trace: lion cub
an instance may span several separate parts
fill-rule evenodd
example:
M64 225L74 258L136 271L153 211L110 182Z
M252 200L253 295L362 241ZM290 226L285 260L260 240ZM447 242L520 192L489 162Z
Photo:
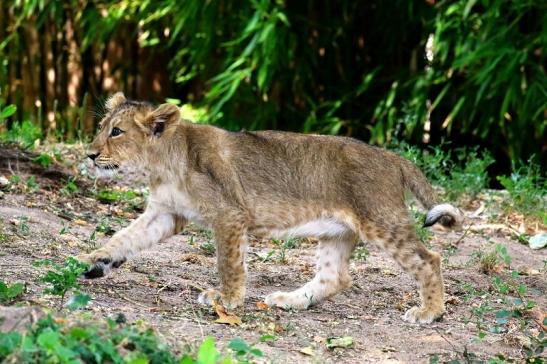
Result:
M122 93L117 93L107 100L107 114L101 122L100 130L90 147L88 156L99 170L108 171L117 169L122 163L133 163L148 170L150 175L150 195L145 212L129 226L115 234L106 245L81 258L91 264L86 278L101 277L141 250L180 231L187 221L192 221L214 230L221 287L201 292L199 302L209 304L218 299L230 309L243 304L245 295L246 273L245 257L248 234L263 237L314 237L319 239L316 277L293 292L274 292L265 298L267 305L304 309L338 293L353 284L348 269L348 261L359 239L374 242L384 249L418 282L422 304L407 311L403 319L413 322L430 323L444 313L444 291L439 254L426 249L418 239L405 202L404 190L409 189L429 211L425 223L426 227L438 222L446 226L460 225L463 218L459 210L448 204L438 204L435 192L422 173L409 161L393 153L349 138L270 131L254 132L231 132L208 125L198 125L182 120L176 106L165 104L156 108L147 103L126 100Z

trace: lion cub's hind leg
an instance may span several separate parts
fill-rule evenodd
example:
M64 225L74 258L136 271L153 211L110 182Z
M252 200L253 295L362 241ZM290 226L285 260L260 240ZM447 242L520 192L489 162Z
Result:
M440 255L425 248L417 236L413 224L408 221L400 222L389 225L385 222L377 223L367 221L362 223L362 236L363 240L373 241L389 252L402 268L416 280L418 284L422 303L420 307L413 307L406 312L402 319L410 322L429 323L441 317L445 311L444 304L444 289L441 271L441 262Z
M339 237L334 237L320 240L317 253L316 275L312 280L297 290L290 292L276 292L271 294L266 297L265 302L270 306L277 306L283 308L304 309L338 293L344 289L351 286L352 280L349 274L349 259L358 241L357 235L351 232L349 232Z

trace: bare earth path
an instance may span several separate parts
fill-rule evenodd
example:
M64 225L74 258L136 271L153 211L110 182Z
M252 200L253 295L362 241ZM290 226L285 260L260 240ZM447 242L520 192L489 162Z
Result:
M525 298L535 301L537 307L529 313L533 322L547 310L546 249L534 251L519 242L491 219L486 211L473 218L474 207L465 213L473 227L465 233L434 230L428 240L433 249L443 253L445 282L447 293L447 313L441 321L428 326L409 324L400 319L404 311L418 301L416 288L412 280L388 256L372 245L360 246L351 267L355 285L333 299L307 311L295 312L264 308L260 303L266 294L279 289L290 290L300 286L312 277L314 268L314 245L312 240L303 240L293 248L282 249L273 241L252 241L248 253L249 272L248 293L245 307L236 311L244 323L240 326L229 326L215 323L215 310L199 306L196 301L199 290L217 285L214 251L210 234L194 226L143 253L105 278L82 282L83 290L94 298L87 309L100 317L123 313L129 322L143 320L157 329L174 348L193 345L210 334L223 345L237 336L257 345L273 363L327 363L428 362L435 353L442 361L462 357L466 351L480 358L489 358L498 353L519 360L523 357L522 347L529 340L508 324L508 330L499 334L489 334L480 342L472 310L487 299L482 294L470 295L470 287L487 293L492 290L492 276L480 272L472 257L478 252L491 252L497 244L503 244L512 258L511 269L520 273L515 280L527 286ZM45 258L61 261L64 257L81 253L106 242L110 234L138 215L145 198L137 194L110 204L98 202L93 192L103 188L79 177L79 192L68 192L60 174L51 178L28 168L28 162L12 156L11 163L0 163L0 176L19 175L20 181L4 187L0 201L0 280L10 282L23 281L27 283L26 302L51 305L51 300L40 293L44 286L37 281L41 271L31 265L34 260ZM326 349L326 338L351 335L354 343L349 348ZM141 176L130 174L120 184L136 189L144 184ZM71 168L62 168L67 177L80 166L75 160ZM274 335L275 341L258 342L262 335ZM34 176L38 189L26 186L30 176ZM542 329L538 322L532 328L536 334ZM113 182L101 182L105 187L113 188ZM492 305L501 304L492 298Z

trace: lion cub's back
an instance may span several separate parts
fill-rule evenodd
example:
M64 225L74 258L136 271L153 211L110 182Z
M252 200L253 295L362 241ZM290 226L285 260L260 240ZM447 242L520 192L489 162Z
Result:
M234 165L247 188L263 190L256 192L287 193L297 197L322 198L333 194L350 196L375 194L379 191L391 190L399 196L402 192L402 187L399 163L401 157L389 151L375 147L351 138L320 135L310 135L286 132L269 131L241 132L236 134L232 152Z

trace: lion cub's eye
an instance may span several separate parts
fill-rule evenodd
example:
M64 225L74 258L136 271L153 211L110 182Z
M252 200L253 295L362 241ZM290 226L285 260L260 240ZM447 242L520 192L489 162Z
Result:
M114 127L111 132L110 136L114 137L122 134L124 131L116 127Z

